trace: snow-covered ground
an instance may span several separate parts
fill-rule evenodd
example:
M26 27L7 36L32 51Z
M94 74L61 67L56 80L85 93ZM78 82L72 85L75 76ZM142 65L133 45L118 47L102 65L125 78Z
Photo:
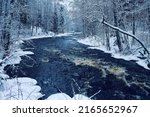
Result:
M37 81L33 79L29 78L27 78L21 77L23 78L18 78L5 80L1 81L3 82L3 85L1 85L0 92L0 99L3 100L36 100L42 97L43 96L40 92L41 88L35 84L37 84Z
M43 96L42 95L40 92L41 88L40 87L35 84L37 84L36 80L29 78L10 78L6 73L4 69L7 65L10 65L14 67L15 70L15 64L20 64L21 60L21 56L27 56L31 54L35 54L33 52L27 51L22 50L20 46L23 42L21 39L21 41L19 40L20 41L15 41L10 47L9 51L9 55L8 55L4 58L0 59L0 93L0 100L36 100Z
M52 37L56 37L69 36L74 35L81 34L81 32L72 32L72 31L65 33L56 34L50 31L46 33L40 28L39 27L35 27L33 30L32 35L29 33L25 35L21 35L19 36L20 40L24 40L22 41L27 40L38 39ZM31 32L32 29L29 30L31 31L27 30L25 31L27 32ZM1 57L1 52L0 55ZM1 47L0 49L1 51Z
M48 38L52 37L56 37L69 36L73 35L80 34L80 32L76 32L64 33L56 34L52 32L47 33L49 34L44 34L33 36L28 37L26 38L22 38L22 40L29 40L38 39L47 38L50 37Z
M91 46L91 47L88 48L92 49L96 49L104 51L106 53L111 53L111 56L117 59L123 59L128 61L133 60L135 60L137 63L138 64L146 69L150 70L149 69L147 66L147 62L144 60L139 59L137 56L138 56L137 54L131 55L127 55L119 54L117 51L117 47L112 45L114 44L113 43L115 42L111 41L115 39L111 39L110 41L111 45L111 51L108 51L104 45L100 42L100 38L93 37L89 37L87 38L78 40L78 42L83 44Z
M75 94L73 95L75 96L71 97L68 95L64 93L58 93L50 95L47 99L48 100L92 100L93 96L94 97L102 91L100 90L93 95L89 97L86 96L82 94Z
M57 93L55 94L54 94L48 97L47 100L91 100L91 99L83 95L79 94L74 95L74 97L72 98L68 95L64 93Z

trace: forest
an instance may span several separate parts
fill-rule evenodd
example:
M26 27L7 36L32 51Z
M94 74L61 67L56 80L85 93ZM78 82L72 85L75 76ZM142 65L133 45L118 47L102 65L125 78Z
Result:
M150 99L150 28L150 0L0 0L0 99L13 100L62 99L78 99L82 97L82 99Z

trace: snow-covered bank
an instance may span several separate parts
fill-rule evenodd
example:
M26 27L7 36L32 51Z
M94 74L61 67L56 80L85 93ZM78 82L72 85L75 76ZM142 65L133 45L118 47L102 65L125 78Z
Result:
M82 34L80 32L76 32L64 33L56 34L52 32L49 32L51 33L39 35L35 36L31 36L27 38L23 38L22 40L27 40L40 39L45 38L58 37L68 36Z
M3 100L36 100L43 96L40 92L41 88L35 84L37 84L37 81L33 79L29 78L22 78L24 77L21 78L9 79L5 81L4 79L3 84L0 89L1 89L0 92L0 99Z
M146 69L150 70L149 69L147 65L147 62L146 61L139 58L138 59L138 54L130 55L125 55L117 53L116 48L118 47L114 46L113 45L114 42L111 41L110 44L111 42L111 47L114 47L110 49L112 50L110 51L108 51L104 45L100 42L99 38L93 37L89 37L87 38L78 40L78 42L83 44L91 46L91 47L88 48L92 49L96 49L104 51L106 53L111 53L111 56L117 59L123 59L128 61L133 60L135 60L137 64L138 64ZM114 40L113 38L112 40Z
M21 44L24 42L21 40L19 41L15 41L10 47L9 51L9 55L5 56L5 58L1 59L0 60L0 94L0 100L36 100L43 96L42 95L40 92L41 88L35 84L37 84L37 83L34 79L28 78L20 78L22 77L16 78L12 78L7 75L4 69L6 66L11 65L15 71L16 68L15 65L20 63L22 60L21 56L27 56L33 54L35 54L34 53L30 51L26 51L21 49Z

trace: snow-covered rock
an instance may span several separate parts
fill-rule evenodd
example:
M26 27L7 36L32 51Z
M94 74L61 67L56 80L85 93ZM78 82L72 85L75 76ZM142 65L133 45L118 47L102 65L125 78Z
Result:
M71 99L76 100L92 100L88 97L80 94L77 94Z
M56 93L58 94L54 94L48 97L47 100L71 100L72 98L66 94L64 93Z
M54 94L48 97L47 100L91 100L91 99L81 94L77 94L72 98L68 95L64 93L57 93L55 94Z

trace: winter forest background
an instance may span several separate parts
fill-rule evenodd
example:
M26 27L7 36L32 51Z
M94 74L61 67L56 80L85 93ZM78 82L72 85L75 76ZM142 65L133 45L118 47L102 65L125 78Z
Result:
M143 66L145 69L149 69L150 65L149 63L150 59L150 0L0 0L0 99L37 99L43 95L39 93L40 87L36 85L36 81L32 79L28 78L19 78L17 77L13 78L6 74L6 70L5 69L8 65L12 67L17 70L15 65L20 63L22 59L21 56L27 56L33 54L32 52L25 49L21 49L21 45L30 38L37 38L41 36L49 36L51 37L66 33L79 33L80 37L79 42L93 46L106 52L114 54L114 57L119 58L123 58L127 60L136 60L138 64ZM29 82L28 84L30 88L25 92L26 98L22 98L22 93L27 89L25 84L21 90L20 86L26 81ZM35 87L36 89L32 95L29 95ZM10 90L12 85L13 83L14 89ZM21 84L18 86L18 82ZM14 79L18 78L18 80Z

